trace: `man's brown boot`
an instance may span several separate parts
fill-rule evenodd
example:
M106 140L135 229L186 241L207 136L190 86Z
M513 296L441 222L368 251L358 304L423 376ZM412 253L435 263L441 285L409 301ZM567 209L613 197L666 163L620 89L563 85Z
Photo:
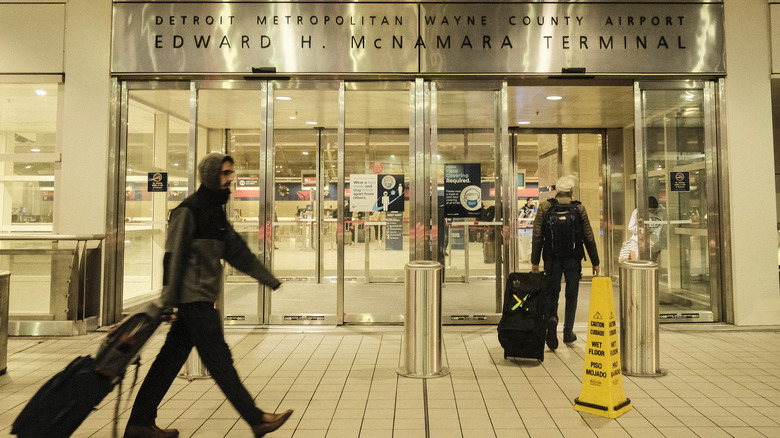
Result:
M256 438L260 438L271 432L275 431L284 424L294 411L291 409L279 414L275 414L263 413L262 423L252 426L252 430Z
M175 438L179 436L179 431L176 429L162 429L155 425L146 426L136 425L127 425L124 436L126 438Z

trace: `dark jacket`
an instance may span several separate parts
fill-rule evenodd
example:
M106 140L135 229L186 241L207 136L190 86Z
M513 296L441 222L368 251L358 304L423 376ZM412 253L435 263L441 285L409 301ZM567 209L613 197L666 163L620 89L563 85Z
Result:
M543 254L551 254L550 242L545 239L543 233L543 226L549 210L552 204L548 201L544 201L539 204L539 207L533 223L533 231L531 261L532 265L539 265ZM594 234L590 224L586 210L583 204L578 204L578 210L582 226L583 243L593 266L598 266L600 263ZM573 202L572 198L565 192L556 194L555 198L559 204L569 204ZM584 257L584 252L580 251L581 253L580 258Z
M219 295L223 279L223 267L220 260L224 259L234 267L273 289L278 288L281 283L258 259L228 221L223 206L230 192L212 190L203 183L196 193L184 200L170 215L164 260L164 279L161 299L164 308L176 307L178 304L203 301L215 302Z

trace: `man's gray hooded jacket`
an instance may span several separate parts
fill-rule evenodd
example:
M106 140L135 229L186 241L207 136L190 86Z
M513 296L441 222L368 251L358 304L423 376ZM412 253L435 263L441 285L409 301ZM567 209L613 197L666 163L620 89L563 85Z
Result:
M161 299L165 309L176 307L181 303L202 302L215 302L221 289L223 270L221 259L224 259L234 267L273 289L278 288L281 283L257 258L227 220L224 208L230 194L229 189L222 189L220 185L222 164L226 161L232 162L232 157L219 153L211 153L202 160L198 168L201 184L197 192L183 201L170 215L164 260L164 281Z

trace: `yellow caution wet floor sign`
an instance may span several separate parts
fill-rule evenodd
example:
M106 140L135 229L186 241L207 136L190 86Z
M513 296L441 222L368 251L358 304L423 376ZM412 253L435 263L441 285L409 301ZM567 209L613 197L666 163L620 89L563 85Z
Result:
M609 277L595 277L592 282L584 371L581 394L574 402L574 409L580 411L611 418L616 418L631 409L631 401L624 395L618 341L619 337L615 319L612 283Z

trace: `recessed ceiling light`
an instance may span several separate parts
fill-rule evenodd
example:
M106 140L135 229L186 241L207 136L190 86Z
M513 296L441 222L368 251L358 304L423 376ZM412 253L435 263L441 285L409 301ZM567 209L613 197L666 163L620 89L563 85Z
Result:
M310 153L306 151L305 151L301 153L304 155L308 155Z
M33 166L29 165L28 165L24 168L29 169Z
M282 100L287 101L292 100L292 98L287 96L277 96L276 99L278 100Z
M526 125L530 124L530 121L517 121L517 124L520 125Z
M37 89L36 91L35 89L35 93L40 96L44 96L48 94L47 93L45 90L41 89Z
M295 116L290 116L289 119L294 120L298 117Z
M562 96L547 96L546 99L549 100L562 100Z
M30 152L40 152L40 149L34 148L30 150L32 151Z
M311 125L315 125L318 123L315 121L307 121L304 123Z

